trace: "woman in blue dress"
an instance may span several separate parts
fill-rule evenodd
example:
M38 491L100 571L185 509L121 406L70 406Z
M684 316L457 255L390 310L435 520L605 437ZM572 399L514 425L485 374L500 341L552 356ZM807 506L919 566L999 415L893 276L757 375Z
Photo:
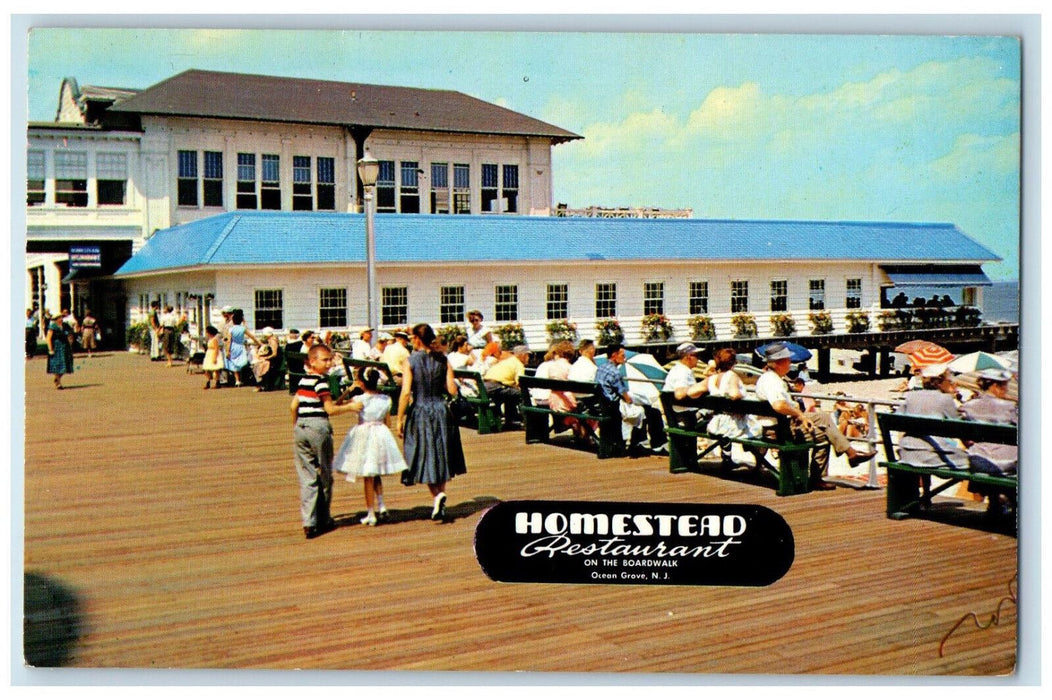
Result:
M417 324L412 331L413 352L403 365L403 383L398 408L398 435L404 438L403 448L408 469L402 473L402 483L409 486L419 483L427 484L434 500L431 520L445 520L446 482L457 475L467 473L458 427L445 400L447 395L457 395L457 389L452 370L432 328L426 324ZM413 409L406 415L411 400Z
M249 353L245 343L246 337L258 345L260 341L244 326L244 315L242 310L236 308L232 314L232 325L230 329L225 356L224 365L226 370L232 374L235 380L235 387L242 387L241 374L243 369L248 366L250 359Z
M53 317L49 320L46 332L46 341L48 350L47 373L54 375L54 382L56 389L62 390L61 378L65 374L72 374L74 370L71 337L72 330L63 324L61 317Z

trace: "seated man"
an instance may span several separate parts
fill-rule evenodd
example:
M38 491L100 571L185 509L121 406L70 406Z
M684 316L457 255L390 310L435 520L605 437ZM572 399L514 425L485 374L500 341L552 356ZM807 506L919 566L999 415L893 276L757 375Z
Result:
M612 405L616 404L622 420L622 437L631 454L638 454L640 450L647 450L659 455L667 455L666 438L662 416L658 409L635 402L629 391L627 379L621 375L620 367L626 360L624 345L614 344L607 348L607 362L597 368L595 379L602 392L604 399ZM639 439L648 432L650 439Z
M518 380L525 372L525 364L529 358L529 350L527 346L521 345L514 347L511 353L501 359L486 371L483 378L487 393L493 400L503 415L504 426L511 426L520 422L518 406L521 400L521 391L518 384Z
M698 381L694 373L694 369L699 363L699 348L688 342L678 346L676 350L677 360L669 370L661 391L672 391L676 399L682 399L689 396L695 398L707 392L707 384L703 381ZM697 411L690 408L678 407L673 409L676 413L679 424L688 429L694 429L698 421Z
M398 330L393 333L393 339L389 344L385 346L381 354L379 361L387 364L390 369L392 379L401 384L401 372L404 362L410 357L409 344L409 335L404 331Z
M824 480L828 465L829 445L839 454L847 454L849 465L856 466L874 457L874 452L864 453L857 451L835 425L829 415L821 411L803 412L789 392L784 379L792 364L790 351L783 343L771 343L765 352L766 370L757 381L755 390L758 398L768 402L775 411L790 418L793 431L820 444L812 450L810 473L812 489L831 490L836 486Z

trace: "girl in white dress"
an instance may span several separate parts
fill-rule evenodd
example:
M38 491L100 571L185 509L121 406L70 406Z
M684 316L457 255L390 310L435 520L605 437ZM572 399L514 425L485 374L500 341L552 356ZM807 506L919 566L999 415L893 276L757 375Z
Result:
M707 378L707 394L714 396L721 396L733 399L741 399L744 395L744 384L733 368L736 363L736 355L733 349L726 348L714 352L715 372ZM756 416L750 415L720 413L711 418L706 429L709 434L732 438L755 438L761 436L763 428ZM721 447L722 459L725 467L732 466L730 443L723 443ZM760 466L764 457L764 450L757 448L746 448L756 459L756 465Z
M392 405L390 397L379 392L377 388L381 376L375 369L368 369L363 378L363 392L351 403L359 413L359 423L350 430L333 460L333 469L345 474L348 481L353 482L362 476L367 513L361 520L362 524L372 526L390 517L383 501L382 475L398 474L408 468L390 429L384 424Z

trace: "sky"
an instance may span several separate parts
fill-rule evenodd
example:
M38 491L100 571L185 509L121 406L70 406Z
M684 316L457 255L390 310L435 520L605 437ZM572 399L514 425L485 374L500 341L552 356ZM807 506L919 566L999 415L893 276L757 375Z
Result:
M1021 47L1017 38L1006 36L564 32L71 28L32 28L28 38L28 119L54 120L60 84L67 75L89 85L142 89L189 68L457 90L566 128L585 138L553 147L553 200L576 208L593 205L691 208L695 218L951 222L1004 259L984 267L993 279L1019 278Z

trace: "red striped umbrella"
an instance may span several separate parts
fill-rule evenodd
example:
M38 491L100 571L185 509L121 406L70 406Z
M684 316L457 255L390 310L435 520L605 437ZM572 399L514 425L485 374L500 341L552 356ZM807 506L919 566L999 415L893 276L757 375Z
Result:
M894 348L894 352L900 353L908 355L926 347L933 347L942 349L942 347L928 340L922 339L916 339L905 342Z
M911 364L915 369L928 366L948 363L955 359L954 355L944 348L934 344L928 346L924 346L907 355Z

